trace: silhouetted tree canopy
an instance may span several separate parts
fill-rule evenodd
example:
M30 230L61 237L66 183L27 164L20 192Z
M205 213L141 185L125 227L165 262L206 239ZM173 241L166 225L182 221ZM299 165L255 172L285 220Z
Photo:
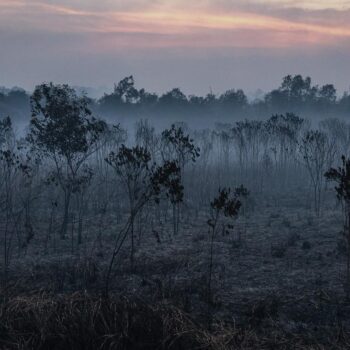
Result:
M147 91L143 88L137 89L133 75L131 75L118 82L111 93L106 93L99 99L90 101L92 110L102 116L117 118L129 117L134 118L139 116L144 117L154 116L162 118L171 117L181 118L185 120L192 117L203 118L240 118L244 117L255 118L266 118L273 114L282 114L288 112L300 114L306 117L318 116L333 117L341 117L348 116L350 111L350 93L346 92L339 98L334 84L326 84L322 86L314 85L310 77L304 77L300 75L288 75L283 78L279 87L268 92L261 98L250 101L242 89L230 89L220 94L215 94L210 91L206 96L198 96L193 94L187 95L179 88L174 88L162 94ZM29 96L25 91L18 88L10 90L2 88L0 92L0 116L11 115L14 121L19 120L27 120L30 113L29 102Z

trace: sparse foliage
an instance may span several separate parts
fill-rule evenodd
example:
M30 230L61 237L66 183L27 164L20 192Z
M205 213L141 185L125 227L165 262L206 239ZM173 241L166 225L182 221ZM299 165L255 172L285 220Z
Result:
M67 85L55 85L51 83L37 86L31 98L31 105L32 115L28 140L32 144L33 151L37 151L41 156L55 165L48 175L47 181L60 187L64 194L63 219L60 234L62 239L66 237L71 198L74 193L79 192L82 185L86 184L91 174L91 170L87 168L86 161L96 150L97 141L105 128L105 123L92 117L88 98L84 96L78 96L74 90Z
M342 202L343 206L344 222L344 235L346 239L347 245L347 269L346 288L347 298L350 298L350 160L343 156L341 157L342 163L340 167L336 168L331 168L324 174L327 179L336 183L335 189L338 199Z

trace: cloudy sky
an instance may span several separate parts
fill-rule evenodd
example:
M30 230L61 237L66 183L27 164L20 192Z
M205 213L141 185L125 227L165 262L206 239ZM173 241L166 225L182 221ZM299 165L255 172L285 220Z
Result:
M42 81L66 82L73 85L110 87L126 75L134 74L138 86L159 92L178 86L186 92L203 94L211 90L218 93L232 87L242 87L250 93L258 88L266 90L279 85L283 75L300 73L311 76L316 83L330 82L336 84L340 92L350 89L350 0L142 0L0 0L0 85L12 86L17 85L30 89Z

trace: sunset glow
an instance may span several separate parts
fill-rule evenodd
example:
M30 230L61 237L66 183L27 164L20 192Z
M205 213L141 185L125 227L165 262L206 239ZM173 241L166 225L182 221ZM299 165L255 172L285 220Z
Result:
M122 1L62 0L53 1L45 0L0 0L0 38L4 54L2 60L8 59L8 66L13 66L13 56L35 66L29 73L35 75L36 60L48 62L59 60L57 64L73 70L72 55L84 55L85 61L99 55L101 64L123 58L127 51L133 51L133 55L129 54L126 65L142 56L142 64L150 64L164 56L171 55L172 50L186 50L181 59L188 59L195 65L196 50L211 51L209 56L199 55L201 59L208 57L213 60L216 55L226 55L229 63L228 50L234 50L236 56L246 55L245 50L260 50L265 55L271 50L278 50L277 55L284 55L287 51L299 56L301 51L309 57L316 55L323 50L333 53L341 51L343 57L350 55L350 1L302 0L298 1L284 0L200 0L193 2L182 0L161 0L157 1L139 0ZM7 76L11 70L6 71L6 79L13 79ZM15 68L12 76L18 74ZM11 51L19 53L10 55ZM272 57L277 58L275 51Z
M159 40L148 42L143 40L143 46L185 46L192 45L227 47L237 46L250 47L255 47L258 41L269 37L269 41L261 42L259 46L276 47L308 43L323 45L330 43L334 44L350 37L350 25L331 25L321 19L317 21L310 21L306 15L304 20L300 17L294 20L281 18L277 16L257 14L252 11L248 12L240 9L231 9L225 12L223 10L200 7L181 8L181 1L176 6L176 1L169 2L168 5L161 6L156 10L147 8L142 11L133 10L127 11L92 11L81 6L77 8L36 1L15 1L0 1L0 15L2 24L10 21L8 15L17 16L18 27L24 30L45 30L51 32L68 32L107 34L114 34L114 40L118 40L118 34L123 33L160 35ZM310 1L309 6L305 6L305 2L299 2L301 8L326 8L326 1ZM235 36L241 31L254 32L255 40L247 41L244 34L241 39ZM168 42L164 39L164 35L174 35L178 37ZM341 2L333 4L333 10L340 8L346 3ZM283 8L288 5L289 1L280 2ZM270 0L266 2L273 4L278 2ZM202 40L203 35L208 37L206 41ZM129 45L134 46L135 42L131 41ZM209 30L211 35L207 36Z

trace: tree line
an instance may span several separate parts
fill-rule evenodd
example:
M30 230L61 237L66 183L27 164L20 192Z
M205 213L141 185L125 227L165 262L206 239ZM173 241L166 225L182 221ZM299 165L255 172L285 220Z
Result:
M239 213L254 212L267 203L269 197L274 197L276 208L285 195L296 193L301 198L300 207L304 210L313 212L316 218L321 217L329 191L326 179L338 182L337 196L345 203L345 226L348 233L350 180L347 156L350 151L350 123L336 119L324 119L316 127L307 120L291 113L273 115L265 120L242 120L229 124L217 124L214 129L191 130L185 123L177 123L159 133L147 120L136 120L134 136L119 126L95 117L88 97L79 95L69 85L55 85L51 83L38 85L30 98L31 119L26 135L16 135L10 116L0 119L0 240L3 256L1 260L3 281L7 280L9 266L14 255L21 256L26 254L33 241L40 241L43 254L66 253L68 239L72 255L87 242L101 248L108 235L112 236L111 254L106 274L105 288L108 293L113 268L125 243L130 241L130 260L132 268L137 247L151 232L157 242L161 242L166 234L178 235L183 221L201 220L201 214L205 213L210 235L210 259L208 276L209 304L213 263L213 243L219 233L226 235L235 228L235 221ZM350 286L350 253L348 262ZM109 225L103 230L106 221Z
M123 117L149 117L158 116L162 118L171 117L181 118L185 120L194 117L215 119L235 117L265 118L272 114L290 112L302 114L308 117L319 116L348 116L350 108L350 93L346 92L341 96L337 96L337 90L333 84L327 84L320 86L313 84L311 78L298 75L288 75L283 78L279 87L250 102L243 89L230 89L223 93L218 95L211 92L204 96L186 95L177 87L161 95L136 88L133 76L128 76L115 85L112 93L106 93L99 99L89 99L89 103L93 111L99 115L106 117L118 118ZM27 121L30 110L29 95L23 90L19 89L7 90L3 89L0 93L0 114L5 115L11 115L15 119Z

